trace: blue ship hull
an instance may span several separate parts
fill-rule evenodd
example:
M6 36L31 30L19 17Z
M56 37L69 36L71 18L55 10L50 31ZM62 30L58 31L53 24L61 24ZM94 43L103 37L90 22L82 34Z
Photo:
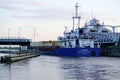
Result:
M47 55L60 56L65 56L78 57L85 57L96 56L100 56L100 53L101 49L99 48L58 48L53 51L46 51L41 54L43 54Z

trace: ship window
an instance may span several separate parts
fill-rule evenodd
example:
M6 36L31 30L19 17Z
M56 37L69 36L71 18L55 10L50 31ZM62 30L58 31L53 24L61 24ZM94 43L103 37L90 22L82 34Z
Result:
M105 33L109 31L103 31L101 32L105 32Z
M83 30L81 29L79 29L79 34L83 34Z
M96 30L90 30L90 32L96 32Z

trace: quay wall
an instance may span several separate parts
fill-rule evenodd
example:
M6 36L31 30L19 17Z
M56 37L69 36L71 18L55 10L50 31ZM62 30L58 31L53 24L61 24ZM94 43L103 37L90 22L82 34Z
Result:
M102 48L101 51L101 56L107 56L116 57L120 57L120 46L110 46L106 48Z
M31 52L33 53L29 53L19 54L21 55L17 54L12 54L9 56L4 56L0 57L0 62L3 63L9 63L18 61L30 58L38 56L40 56L40 53L38 52Z

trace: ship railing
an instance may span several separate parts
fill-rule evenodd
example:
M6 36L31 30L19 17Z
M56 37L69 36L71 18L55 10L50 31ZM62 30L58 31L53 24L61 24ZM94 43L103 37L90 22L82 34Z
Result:
M92 38L92 36L96 38L101 42L114 42L114 38L119 37L120 37L120 33L101 33L92 32L88 33L85 33L84 36L91 36Z

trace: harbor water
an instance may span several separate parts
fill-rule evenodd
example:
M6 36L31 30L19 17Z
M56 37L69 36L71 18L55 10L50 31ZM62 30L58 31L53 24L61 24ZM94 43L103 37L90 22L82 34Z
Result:
M112 57L77 57L61 57L49 56L45 56L41 55L41 56L28 59L15 62L11 64L4 64L6 63L0 64L0 80L120 80L120 58Z

